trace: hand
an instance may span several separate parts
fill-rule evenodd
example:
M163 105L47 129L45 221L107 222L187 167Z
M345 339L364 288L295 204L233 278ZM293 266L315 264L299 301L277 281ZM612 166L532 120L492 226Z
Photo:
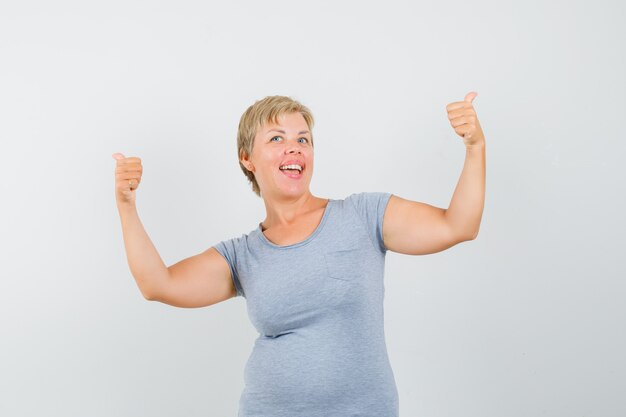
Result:
M484 145L485 141L483 132L472 104L473 99L477 96L477 92L470 92L465 96L464 101L451 103L446 106L448 117L452 126L457 134L462 137L466 146Z
M116 153L112 155L115 160L116 158L115 181L116 199L118 204L134 204L136 199L136 190L141 181L142 171L141 159L137 157L124 157L124 155L120 153Z

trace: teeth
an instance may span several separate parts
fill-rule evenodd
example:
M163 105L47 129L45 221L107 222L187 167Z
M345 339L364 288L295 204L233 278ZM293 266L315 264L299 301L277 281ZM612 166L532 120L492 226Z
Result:
M291 164L293 165L287 165L279 167L279 169L283 170L288 169L296 169L300 171L302 171L302 167L300 165L296 164Z

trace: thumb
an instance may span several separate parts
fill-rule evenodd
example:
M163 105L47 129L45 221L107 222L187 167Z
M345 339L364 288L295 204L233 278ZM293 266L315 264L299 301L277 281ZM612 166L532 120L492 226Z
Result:
M125 158L123 154L119 153L116 153L112 154L112 157L117 160L123 159Z
M471 103L475 98L478 94L477 93L472 91L465 96L464 101L469 102Z

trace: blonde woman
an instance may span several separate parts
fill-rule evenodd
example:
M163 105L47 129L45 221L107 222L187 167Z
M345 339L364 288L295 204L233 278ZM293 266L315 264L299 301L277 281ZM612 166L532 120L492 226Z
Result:
M245 296L249 316L259 335L245 367L245 386L239 401L239 416L289 417L356 416L387 417L398 416L398 395L386 348L383 325L384 266L386 251L415 255L435 253L477 237L483 210L485 187L485 139L472 104L476 93L471 92L462 101L449 104L447 110L450 123L467 147L465 165L448 210L409 200L384 192L359 192L340 200L313 196L309 189L314 167L313 115L307 107L288 97L270 96L256 102L245 111L240 120L237 141L239 163L253 190L265 202L266 218L247 234L220 242L203 252L166 267L142 226L135 207L135 193L142 179L141 159L116 154L116 196L130 269L145 299L185 308L209 306L236 296Z

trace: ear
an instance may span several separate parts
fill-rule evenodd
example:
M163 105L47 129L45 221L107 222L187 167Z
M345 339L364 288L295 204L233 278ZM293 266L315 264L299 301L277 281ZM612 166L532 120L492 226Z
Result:
M249 159L248 155L244 152L242 152L242 155L240 161L248 171L254 172L254 166L252 163Z

